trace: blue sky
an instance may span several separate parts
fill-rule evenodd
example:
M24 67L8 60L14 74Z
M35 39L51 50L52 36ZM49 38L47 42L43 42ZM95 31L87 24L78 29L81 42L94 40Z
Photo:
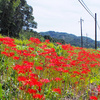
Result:
M53 31L61 32L65 32L79 36L80 36L80 24L79 22L81 17L84 20L83 25L83 35L86 36L86 33L90 38L95 39L95 22L94 20L81 5L78 0L26 0L28 4L32 6L33 8L33 15L35 18L35 20L38 24L38 28L35 30L38 32L43 32L52 30ZM83 0L88 7L92 12L93 14L97 13L97 18L99 26L100 24L100 0ZM96 40L100 41L100 31L99 28L97 33L98 39Z

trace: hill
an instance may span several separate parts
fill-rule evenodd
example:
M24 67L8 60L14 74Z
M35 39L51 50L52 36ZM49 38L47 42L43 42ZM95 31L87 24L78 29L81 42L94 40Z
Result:
M41 32L39 33L43 36L49 36L53 38L62 39L68 44L70 44L74 46L77 46L81 47L81 36L78 36L64 32L58 32L52 31L48 31L46 32ZM88 37L83 36L83 47L90 48L95 48L95 41L92 39ZM100 41L98 41L98 44L100 44ZM100 47L100 46L99 45L99 47Z

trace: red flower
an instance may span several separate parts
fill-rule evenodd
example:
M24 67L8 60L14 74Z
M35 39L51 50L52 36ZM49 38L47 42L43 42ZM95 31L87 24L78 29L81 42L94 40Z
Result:
M89 73L85 70L84 70L80 73L85 74Z
M36 69L38 70L42 70L44 69L40 66L37 66Z
M90 100L97 100L97 97L95 96L90 96Z
M38 91L33 89L29 89L26 91L30 94L36 94L37 92Z
M59 77L55 78L55 81L59 81L63 79L60 78Z
M20 81L26 81L27 79L27 78L23 76L19 76L17 80Z
M36 99L42 99L43 97L43 95L37 94L33 95L33 98Z
M20 58L16 56L12 58L15 60L18 60Z
M33 51L35 49L31 47L28 47L30 48L28 49Z
M67 70L63 70L64 73L70 72Z
M42 83L49 83L51 81L48 79L44 79L40 80Z
M73 71L74 74L76 74L80 75L81 74L77 71Z
M28 40L30 41L37 44L40 44L41 42L38 38L32 37Z
M57 88L53 89L53 92L57 92L57 93L61 94L61 89Z
M14 52L10 52L9 55L10 57L14 55Z
M48 39L44 41L47 43L49 43L49 39Z
M0 53L6 55L7 55L7 52L3 51L3 52Z

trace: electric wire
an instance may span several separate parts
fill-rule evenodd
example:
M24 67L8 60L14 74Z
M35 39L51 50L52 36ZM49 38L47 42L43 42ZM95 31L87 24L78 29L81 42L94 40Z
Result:
M93 14L91 12L88 8L89 7L85 6L85 3L84 3L79 0L78 0L80 3L90 15L94 18Z
M81 0L82 2L90 13L91 13L92 16L95 20L95 16L94 15L84 2L85 1Z
M85 9L94 19L95 20L94 14L92 13L86 5L83 0L79 1L81 0L78 0L80 3ZM97 21L97 25L100 31L100 27Z

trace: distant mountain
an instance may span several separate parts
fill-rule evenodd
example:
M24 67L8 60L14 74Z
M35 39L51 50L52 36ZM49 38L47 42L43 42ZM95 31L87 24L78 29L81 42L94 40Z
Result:
M59 39L63 39L67 44L70 44L74 46L78 46L81 47L81 38L82 37L71 34L63 32L62 32L48 31L46 32L41 32L39 33L43 36L49 36L53 38ZM95 48L95 41L92 39L88 37L83 36L83 47L90 48ZM98 41L98 44L100 44L100 41ZM99 45L99 47L100 47L100 46Z

